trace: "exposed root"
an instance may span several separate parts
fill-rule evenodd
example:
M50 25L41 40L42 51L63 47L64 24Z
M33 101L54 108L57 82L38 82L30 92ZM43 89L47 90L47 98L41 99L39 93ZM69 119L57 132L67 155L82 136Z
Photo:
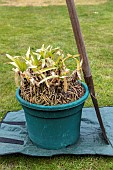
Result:
M79 99L80 98L84 95L84 89L78 81L74 82L70 80L68 80L68 88L66 93L64 90L63 83L61 80L59 86L54 86L54 84L49 88L44 84L46 83L41 84L41 86L39 87L35 85L36 86L30 86L30 84L28 83L24 83L24 86L21 86L21 92L20 94L22 98L30 102L31 103L33 103L45 105L53 105L64 104L72 102Z

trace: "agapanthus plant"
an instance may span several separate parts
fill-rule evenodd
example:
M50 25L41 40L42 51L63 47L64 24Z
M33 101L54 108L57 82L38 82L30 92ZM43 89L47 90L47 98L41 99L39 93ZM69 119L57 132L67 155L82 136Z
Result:
M82 87L80 82L77 81L82 79L81 78L81 71L82 61L80 61L79 56L80 55L72 55L68 54L65 58L63 51L59 48L52 48L52 46L48 46L46 49L44 45L42 45L42 47L34 52L29 48L25 56L15 56L13 57L8 54L5 55L12 61L8 63L14 66L13 70L15 73L15 81L17 86L19 83L20 89L20 94L22 98L32 103L34 103L46 105L50 105L63 104L71 102L80 98L84 93L84 91ZM65 63L65 61L69 59L69 58L74 59L76 67L72 73L67 67Z

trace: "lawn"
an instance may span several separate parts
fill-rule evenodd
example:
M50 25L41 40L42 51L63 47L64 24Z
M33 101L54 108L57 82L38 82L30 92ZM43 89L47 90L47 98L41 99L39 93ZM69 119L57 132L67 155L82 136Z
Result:
M6 5L19 6L31 6L29 5L34 6L41 6L56 5L63 5L67 4L65 2L65 0L37 0L39 1L35 0L15 0L17 1L13 0L0 0L1 3L2 1L2 5ZM80 4L84 5L89 4L87 5L95 4L99 4L107 2L107 0L89 0L91 1L87 0L75 0L75 2L78 6L78 4L82 5Z
M11 70L12 66L5 64L8 60L5 55L7 53L14 55L24 55L26 52L29 46L34 49L40 47L43 43L46 45L52 44L54 47L59 46L67 53L77 53L76 45L74 39L72 30L66 6L58 6L34 7L32 6L22 7L0 6L0 117L2 118L7 111L11 110L16 110L21 109L21 107L15 98L15 90L16 88L14 80L14 74ZM113 86L112 88L113 80L113 18L113 2L112 0L106 3L95 5L78 5L77 8L78 13L82 31L84 38L89 59L92 73L94 81L96 93L100 106L113 106ZM113 169L113 158L109 157L95 156L58 156L50 158L42 158L30 157L17 154L18 155L14 155L4 156L0 157L0 169L11 170L9 169L18 170L58 170L108 170ZM89 98L85 106L93 106L89 96ZM74 67L74 63L70 67L72 70Z

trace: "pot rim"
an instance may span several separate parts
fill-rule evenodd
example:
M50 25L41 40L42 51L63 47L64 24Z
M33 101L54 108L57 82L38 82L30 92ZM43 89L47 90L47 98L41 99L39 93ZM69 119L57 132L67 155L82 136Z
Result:
M85 94L79 99L73 102L72 102L65 104L60 104L52 106L47 106L38 104L34 104L27 101L22 98L19 93L20 92L20 88L18 87L16 91L16 97L17 99L22 105L32 109L39 110L48 111L63 110L72 108L77 106L83 103L84 103L84 101L88 98L89 92L87 85L85 83L81 82L82 85L85 90Z

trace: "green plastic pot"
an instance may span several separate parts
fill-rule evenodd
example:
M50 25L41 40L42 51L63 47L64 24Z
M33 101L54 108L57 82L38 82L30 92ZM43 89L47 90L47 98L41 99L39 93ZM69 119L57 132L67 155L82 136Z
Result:
M85 90L85 94L80 99L70 103L66 104L59 105L53 106L47 106L36 104L32 104L22 99L20 95L19 96L20 91L19 87L16 92L16 95L17 99L21 104L24 110L27 124L28 132L29 136L33 143L40 147L48 149L59 149L67 146L76 143L79 138L80 134L80 127L82 110L84 103L87 98L89 94L88 88L83 82L82 85L83 86Z

